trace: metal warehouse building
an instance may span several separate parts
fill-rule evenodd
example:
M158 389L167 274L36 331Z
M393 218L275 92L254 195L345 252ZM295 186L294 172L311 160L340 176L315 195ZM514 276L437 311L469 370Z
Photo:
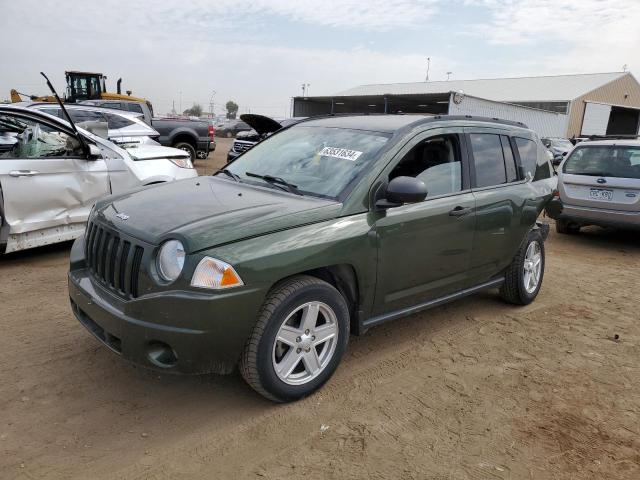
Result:
M543 136L572 137L586 135L619 134L637 134L640 128L640 84L630 72L588 74L508 78L363 85L330 96L298 97L293 98L293 115L297 117L339 113L420 113L487 116L523 122Z

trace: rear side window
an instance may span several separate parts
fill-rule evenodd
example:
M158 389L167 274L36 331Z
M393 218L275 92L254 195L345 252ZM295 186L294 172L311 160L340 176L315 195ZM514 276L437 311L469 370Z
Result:
M469 134L474 159L476 182L476 187L480 188L504 184L507 180L502 144L499 135L493 134Z
M616 146L604 146L578 147L573 151L565 162L563 169L563 173L572 174L605 177L629 178L640 179L640 147Z
M533 176L533 180L535 181L551 177L551 171L552 173L550 162L546 156L544 147L538 148L538 144L532 140L519 137L515 137L515 140L525 174L529 171Z
M93 121L104 122L105 120L103 114L96 112L83 110L71 109L67 110L72 120L76 123L80 123L89 121Z
M536 172L537 160L537 148L536 143L528 139L517 137L516 136L515 141L517 146L521 161L525 174L529 172L534 176Z
M127 118L114 114L108 113L103 114L106 118L108 123L108 127L111 129L117 129L124 128L128 126L133 125L135 122Z
M129 111L130 111L138 113L143 113L143 111L141 105L137 103L130 103L129 105L128 103Z

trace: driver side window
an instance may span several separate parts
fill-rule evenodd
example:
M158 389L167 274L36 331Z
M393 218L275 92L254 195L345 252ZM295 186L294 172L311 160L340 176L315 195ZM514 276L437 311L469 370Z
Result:
M462 174L459 136L451 134L432 137L422 141L412 148L390 173L389 180L399 176L408 176L420 179L425 183L427 191L427 198L454 193L462 191Z
M7 114L0 114L0 159L7 158L40 158L63 157L75 157L82 156L82 148L77 139L63 132L57 130L47 125L31 120Z

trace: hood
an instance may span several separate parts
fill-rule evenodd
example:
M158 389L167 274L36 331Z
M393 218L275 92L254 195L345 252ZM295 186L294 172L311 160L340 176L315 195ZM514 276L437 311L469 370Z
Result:
M238 140L247 141L258 141L262 138L261 137L256 131L252 129L252 130L238 132L236 135L236 139Z
M246 123L256 131L260 135L265 135L276 131L282 128L281 124L275 120L269 117L264 116L255 114L244 114L240 116L240 119Z
M157 159L180 158L191 158L187 152L180 149L155 145L140 144L141 145L126 149L127 151L134 160L152 160Z
M263 188L211 176L178 181L145 188L116 197L111 197L97 204L96 213L98 220L150 244L158 244L169 238L176 238L182 241L189 253L248 238L334 218L339 214L342 204L334 201L307 196L299 196L267 187ZM128 216L126 220L116 217L119 212Z

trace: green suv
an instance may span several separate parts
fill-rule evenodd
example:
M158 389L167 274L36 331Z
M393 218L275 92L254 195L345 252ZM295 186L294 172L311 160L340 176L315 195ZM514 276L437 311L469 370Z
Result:
M310 394L329 380L345 352L350 334L362 334L370 327L484 290L499 287L502 298L513 304L528 304L538 295L544 272L544 240L549 228L536 222L557 184L543 146L534 132L517 123L473 117L384 115L378 116L334 116L307 120L284 129L253 147L214 175L145 188L99 201L91 212L85 235L74 243L70 256L69 290L72 309L79 321L108 348L137 364L173 373L230 373L237 364L244 378L259 393L275 401L291 401Z

